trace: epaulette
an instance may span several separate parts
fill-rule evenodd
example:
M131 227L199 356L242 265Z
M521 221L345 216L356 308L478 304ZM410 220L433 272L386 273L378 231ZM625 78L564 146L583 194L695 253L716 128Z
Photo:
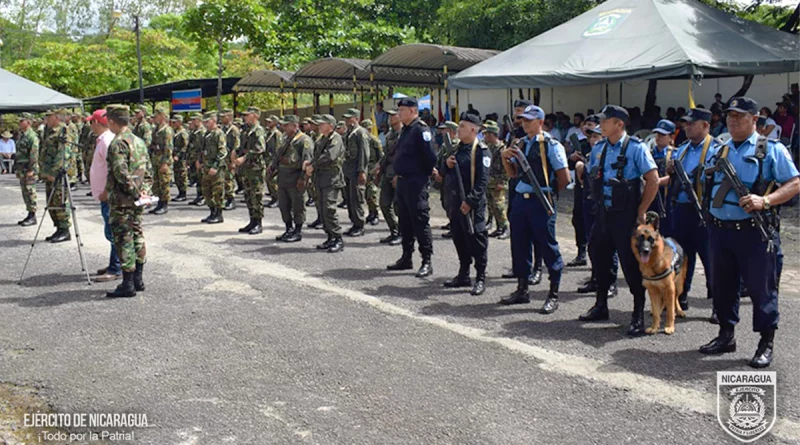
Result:
M634 135L628 137L633 141L640 143L643 143L643 140L638 137Z

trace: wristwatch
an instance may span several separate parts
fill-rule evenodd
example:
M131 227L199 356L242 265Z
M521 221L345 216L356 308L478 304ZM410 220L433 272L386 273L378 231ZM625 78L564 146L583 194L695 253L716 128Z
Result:
M771 206L768 196L765 196L763 199L763 206L764 210L770 210Z

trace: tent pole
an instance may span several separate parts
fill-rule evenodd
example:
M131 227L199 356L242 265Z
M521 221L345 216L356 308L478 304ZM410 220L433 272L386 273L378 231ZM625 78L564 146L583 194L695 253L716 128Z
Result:
M609 103L609 86L606 82L605 87L605 105L608 105Z
M455 112L453 117L453 121L457 123L460 121L459 117L460 103L459 105L460 99L460 90L456 89L456 105Z
M619 106L622 107L623 99L623 84L624 83L620 82L619 95Z
M551 104L550 111L551 113L555 113L554 102L554 88L551 87Z
M285 108L284 84L284 81L285 80L281 79L280 84L280 114L282 118L284 116Z
M444 77L445 101L445 106L444 119L449 121L450 117L450 95L448 73L448 68L446 63L443 68Z
M372 130L372 134L376 136L378 135L378 131L375 113L375 93L374 72L372 68L370 70L370 100L369 104L370 108L370 118L373 123Z
M293 82L293 90L292 94L293 100L293 114L297 115L298 114L297 101L297 81Z
M354 108L358 106L357 91L357 83L356 68L353 68L353 106Z

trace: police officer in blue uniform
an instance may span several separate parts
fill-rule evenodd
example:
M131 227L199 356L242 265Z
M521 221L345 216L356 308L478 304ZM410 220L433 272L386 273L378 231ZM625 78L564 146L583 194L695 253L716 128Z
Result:
M402 98L398 104L398 115L404 126L396 144L394 161L396 198L399 226L402 238L403 253L401 258L394 264L387 266L388 270L408 270L413 268L412 256L416 238L422 258L422 264L415 276L424 277L431 275L433 271L431 261L433 251L432 238L429 220L429 199L430 177L436 162L436 155L433 145L433 132L418 116L418 102L412 98Z
M523 113L526 107L533 105L532 101L524 99L518 99L513 102L514 112L515 128L506 135L506 148L514 145L516 141L525 137L526 133L522 125L522 120L519 116ZM534 241L533 251L534 255L533 268L528 279L529 285L538 285L541 281L542 273L541 271L543 263L541 249L538 243ZM509 178L507 213L509 221L513 206L516 185L519 179L514 177ZM515 279L516 277L512 267L511 271L502 275L503 279Z
M486 218L488 175L492 155L487 146L477 138L482 122L478 116L468 113L462 113L458 128L459 143L455 149L455 153L445 160L446 168L443 172L445 184L444 190L449 194L448 201L450 205L448 216L451 222L451 235L458 255L460 266L458 276L444 283L447 288L467 287L472 286L471 295L481 295L485 290L485 284L488 248L488 238ZM470 263L475 259L476 279L473 287L469 274ZM465 200L461 199L456 168L459 173L465 195ZM473 234L468 233L468 219L473 224Z
M697 256L699 256L705 270L707 298L711 298L711 278L708 254L708 230L702 222L686 191L678 180L674 178L670 180L671 194L673 202L673 226L671 236L682 246L687 262L687 270L683 293L679 297L681 308L686 311L689 307L688 300L694 274ZM692 108L681 120L685 122L684 129L688 140L676 149L674 159L679 160L687 174L697 197L702 202L704 192L705 176L703 172L705 165L720 144L710 134L710 125L712 113L708 110L700 108Z
M597 280L596 304L578 319L585 321L607 320L609 316L607 301L609 288L614 280L613 268L613 254L616 249L629 288L634 298L634 307L627 335L635 336L644 335L644 321L645 291L640 270L630 246L630 236L637 223L644 223L644 216L657 193L659 180L657 167L649 149L640 139L627 135L625 128L629 118L627 110L616 105L607 105L599 115L601 121L600 125L605 139L593 147L589 167L592 192L597 205L597 218L590 242L590 256ZM640 191L644 180L644 192Z
M673 140L676 126L671 120L663 119L658 122L656 126L652 131L656 135L651 152L653 158L657 165L659 176L659 189L655 199L651 205L649 210L658 213L660 217L659 224L659 230L664 237L670 237L672 232L672 200L669 194L669 182L670 178L667 171L667 166L671 161L675 153L675 147L673 147Z
M773 342L779 319L776 259L776 249L769 243L775 239L774 220L775 207L785 203L800 193L800 176L786 147L777 140L769 140L755 132L759 105L748 97L734 97L728 104L726 120L731 139L716 149L706 166L707 188L711 190L707 199L710 264L714 305L720 324L718 336L699 350L705 354L717 354L736 351L734 328L739 321L740 279L744 282L753 304L753 330L760 333L761 337L756 351L749 363L750 367L761 368L769 366L773 358ZM726 158L736 171L736 175L751 193L739 198L722 172L715 168L720 158ZM759 211L767 225L767 241L755 226L753 215Z
M533 264L532 251L535 242L540 247L544 263L547 267L550 281L550 290L540 313L551 314L558 308L558 294L562 271L564 266L555 233L556 213L548 215L543 204L534 192L534 186L519 166L517 156L524 156L537 180L542 191L555 209L553 197L556 192L564 189L570 181L565 150L557 140L552 139L541 129L546 115L540 107L529 104L520 115L526 135L518 144L505 150L502 155L503 165L509 177L518 179L510 220L512 256L512 266L518 282L517 290L499 303L505 305L529 303L528 278Z

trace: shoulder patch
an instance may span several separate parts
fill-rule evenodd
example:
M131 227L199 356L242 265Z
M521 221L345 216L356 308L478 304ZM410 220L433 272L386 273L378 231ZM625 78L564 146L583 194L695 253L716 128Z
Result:
M430 131L426 130L422 132L422 137L426 142L430 142L432 140L432 136Z
M487 156L484 156L483 159L483 163L484 167L489 168L491 164L491 157Z

